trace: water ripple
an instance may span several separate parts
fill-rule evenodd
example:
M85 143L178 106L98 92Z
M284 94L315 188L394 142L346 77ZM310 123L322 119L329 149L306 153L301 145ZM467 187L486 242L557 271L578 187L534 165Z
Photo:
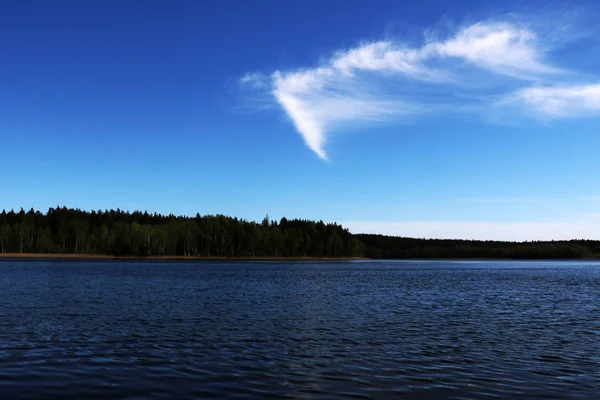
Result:
M203 398L253 399L274 398L307 399L472 398L595 398L600 391L600 266L594 263L432 263L420 264L382 263L371 264L181 263L63 263L0 261L0 391L6 399L79 398L114 399L194 399Z

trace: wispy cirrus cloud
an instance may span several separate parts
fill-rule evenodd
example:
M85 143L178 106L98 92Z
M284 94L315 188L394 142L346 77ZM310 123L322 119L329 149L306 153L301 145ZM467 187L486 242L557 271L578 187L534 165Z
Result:
M382 93L375 90L367 84L361 85L354 77L330 68L319 69L285 74L276 71L273 77L273 88L272 92L278 102L292 120L308 146L312 150L322 159L328 159L324 149L327 133L344 124L367 122L380 122L399 118L401 116L418 112L419 106L391 93Z
M250 87L253 89L269 89L269 83L268 79L265 75L254 72L252 73L247 73L238 80L241 85L245 85Z
M600 116L600 83L595 84L579 85L561 85L541 87L531 87L518 90L511 95L509 99L521 105L525 105L530 109L542 115L553 118L568 117L575 117L595 115Z
M335 51L314 67L275 71L268 75L248 73L239 80L240 85L268 93L285 112L291 120L309 148L322 159L327 159L326 144L331 134L344 128L372 123L393 122L409 117L451 109L472 110L517 105L533 113L557 117L592 115L600 114L600 84L570 85L557 83L568 78L574 73L548 62L553 41L544 42L544 36L522 21L483 21L462 27L443 39L424 39L419 47L397 40L388 40L363 43L353 48ZM495 90L490 96L490 88Z
M563 71L544 62L545 50L540 46L537 35L526 27L507 23L477 23L462 30L454 37L444 42L430 44L426 46L432 48L432 52L443 56L459 58L494 73L515 78L536 80L540 75L562 73Z

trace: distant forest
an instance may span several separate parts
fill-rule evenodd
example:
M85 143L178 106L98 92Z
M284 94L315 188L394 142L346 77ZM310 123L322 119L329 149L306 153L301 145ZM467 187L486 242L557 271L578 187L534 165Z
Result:
M88 211L58 207L49 209L45 214L35 210L3 211L0 215L0 253L47 254L81 254L144 257L163 257L176 256L199 257L279 257L283 258L324 257L340 258L361 257L377 259L450 258L561 259L600 258L600 241L582 240L542 242L515 242L421 239L365 234L352 234L339 224L297 219L270 220L267 215L260 223L221 215L197 215L192 217L152 214L145 212L128 212L120 210Z

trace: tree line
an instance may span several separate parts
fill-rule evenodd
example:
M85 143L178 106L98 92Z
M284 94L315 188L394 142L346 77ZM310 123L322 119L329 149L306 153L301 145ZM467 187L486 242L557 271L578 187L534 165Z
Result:
M514 242L422 239L378 235L354 234L339 224L299 219L271 220L267 215L260 223L222 215L177 216L135 211L111 210L86 211L57 206L44 213L35 210L3 211L0 215L0 253L43 254L90 254L120 256L151 257L185 256L192 257L279 257L283 258L322 257L342 258L363 257L378 259L441 258L471 258L564 259L600 257L600 241L585 240L538 242Z
M145 212L128 212L121 209L90 212L62 207L51 208L44 214L36 210L4 211L0 214L0 253L34 253L89 254L148 257L175 256L204 257L253 257L262 256L285 257L360 257L364 252L362 245L348 230L337 224L294 219L270 220L267 215L260 223L219 215L197 215L193 217L153 214Z
M421 258L425 259L440 258L503 259L571 259L600 258L600 241L590 240L546 241L513 242L499 241L456 240L440 239L421 239L375 235L360 234L354 236L365 245L365 257L377 259L404 259Z

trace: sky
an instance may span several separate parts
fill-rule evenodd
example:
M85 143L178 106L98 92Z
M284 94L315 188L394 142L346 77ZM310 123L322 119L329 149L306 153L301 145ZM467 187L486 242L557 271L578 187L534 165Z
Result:
M313 219L341 223L355 233L378 233L415 237L518 240L600 239L600 6L593 1L431 1L423 2L330 0L110 1L22 1L0 1L0 209L47 209L56 205L85 209L122 209L186 215L222 214L260 221L264 216Z

